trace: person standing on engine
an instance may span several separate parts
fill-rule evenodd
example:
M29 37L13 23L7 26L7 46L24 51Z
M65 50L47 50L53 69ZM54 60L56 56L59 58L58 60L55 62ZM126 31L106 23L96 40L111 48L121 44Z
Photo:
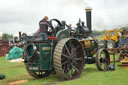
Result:
M69 28L71 31L72 27L72 24L69 24L68 26L68 30Z
M46 15L39 23L39 40L48 40L48 27L52 28L53 31L53 27L51 25L48 21L48 17Z

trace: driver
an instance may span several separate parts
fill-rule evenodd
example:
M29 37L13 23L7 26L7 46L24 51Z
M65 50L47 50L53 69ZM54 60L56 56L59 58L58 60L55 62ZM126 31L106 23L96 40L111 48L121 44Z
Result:
M39 40L48 40L48 27L50 27L53 31L53 28L49 21L48 22L48 18L49 17L45 16L44 17L39 23Z

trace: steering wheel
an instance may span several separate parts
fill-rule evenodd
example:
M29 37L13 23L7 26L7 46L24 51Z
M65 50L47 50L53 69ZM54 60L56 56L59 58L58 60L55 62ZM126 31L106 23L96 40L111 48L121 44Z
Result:
M57 22L59 26L62 26L61 22L57 19L51 19L50 22L53 27L52 22L53 21Z
M58 32L61 28L62 24L58 19L51 19L50 22L51 25L54 30L54 33L55 31L56 33L58 28ZM53 27L53 21L57 22L57 26L55 27Z

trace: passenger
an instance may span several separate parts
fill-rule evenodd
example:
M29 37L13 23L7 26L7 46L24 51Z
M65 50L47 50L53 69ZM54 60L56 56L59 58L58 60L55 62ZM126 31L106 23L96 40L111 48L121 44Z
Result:
M65 29L66 27L66 21L62 21L62 29Z
M67 25L66 22L67 21L62 21L62 28L65 29L72 29L72 24Z
M126 37L128 38L128 30L126 33Z
M67 25L68 29L72 29L72 24L68 24L70 25Z
M122 34L122 37L125 37L125 30L123 30L121 34Z
M118 32L118 36L121 37L122 37L122 36L121 32Z

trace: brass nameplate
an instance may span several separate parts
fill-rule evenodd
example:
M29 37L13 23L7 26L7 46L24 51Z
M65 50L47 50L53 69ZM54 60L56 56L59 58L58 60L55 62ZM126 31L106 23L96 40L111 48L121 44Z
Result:
M45 51L51 50L51 47L42 47L42 50Z

